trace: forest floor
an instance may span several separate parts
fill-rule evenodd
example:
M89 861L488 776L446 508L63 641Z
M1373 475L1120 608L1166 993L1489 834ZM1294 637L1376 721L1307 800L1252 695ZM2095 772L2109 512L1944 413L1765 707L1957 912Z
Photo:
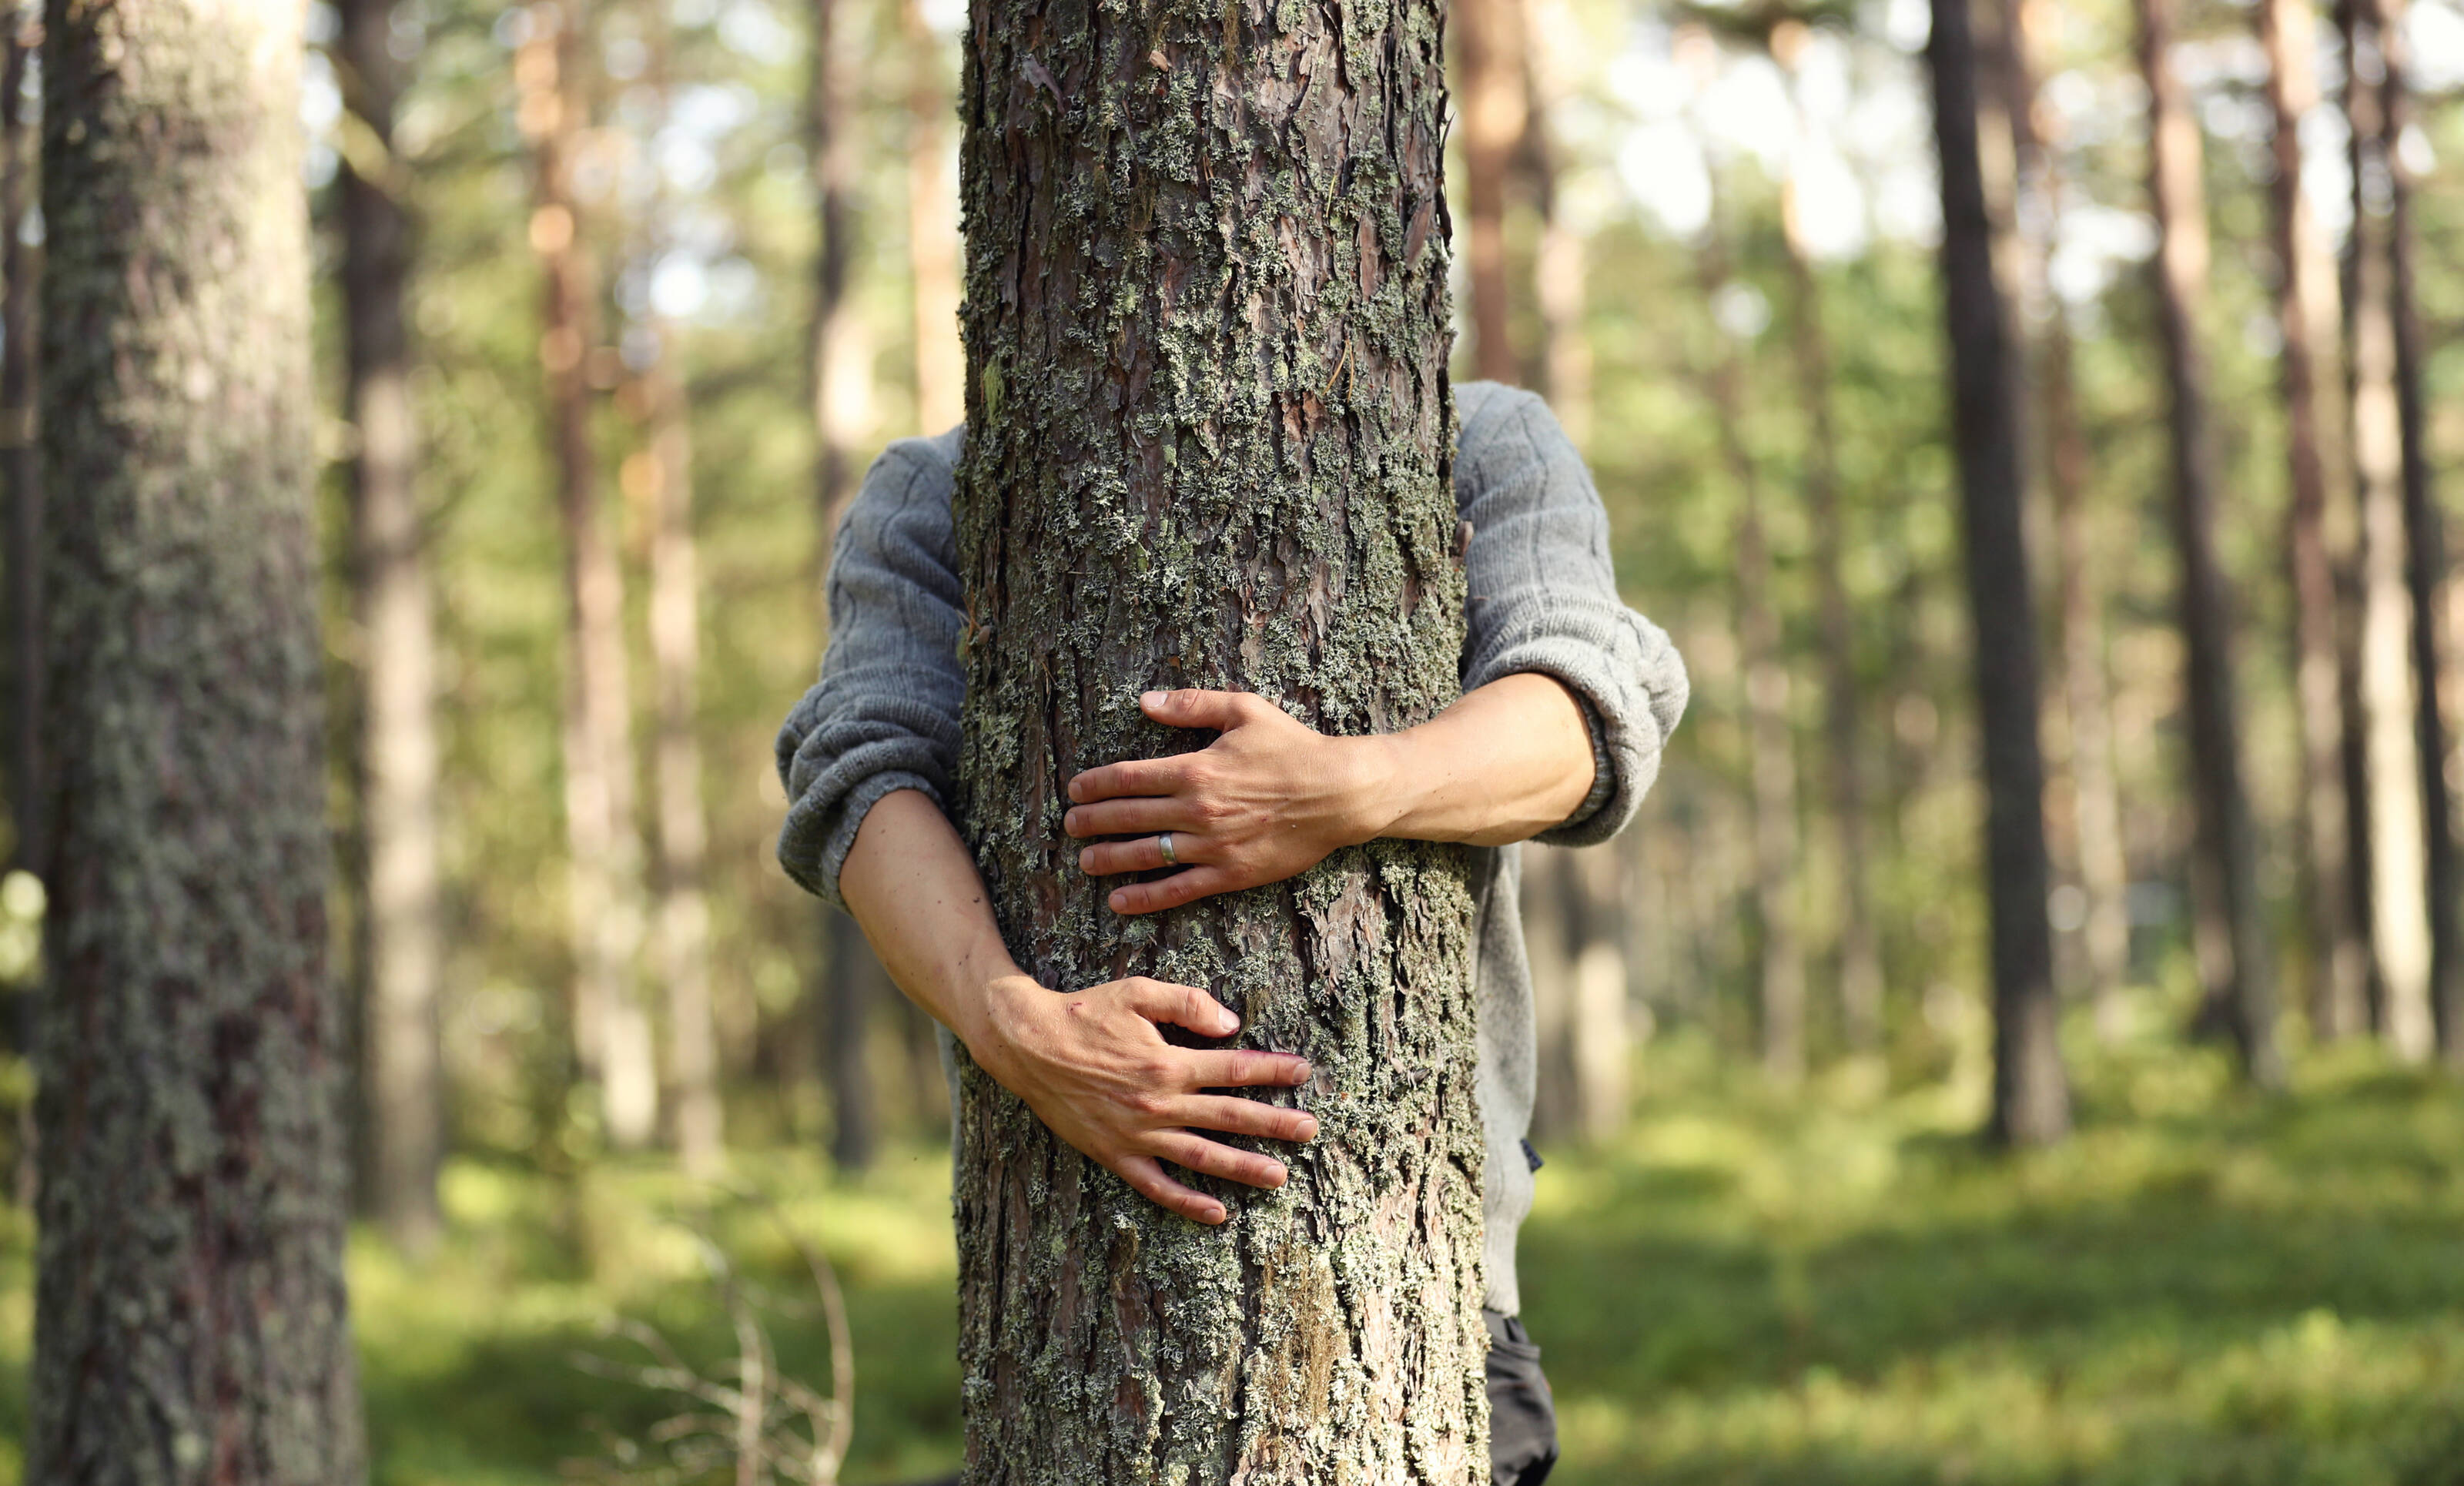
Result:
M1850 1070L1784 1101L1760 1091L1750 1072L1665 1040L1650 1050L1635 1127L1611 1148L1551 1155L1524 1243L1525 1317L1556 1386L1568 1458L1551 1486L1682 1483L2219 1486L2457 1486L2464 1481L2464 1097L2453 1083L2389 1069L2365 1053L2302 1060L2293 1094L2267 1102L2233 1092L2217 1058L2159 1047L2094 1060L2080 1081L2081 1134L2061 1149L1997 1161L1972 1142L1974 1088L1883 1095ZM733 1355L726 1315L689 1220L694 1191L659 1165L602 1166L567 1181L466 1161L445 1186L452 1236L425 1267L408 1268L363 1235L351 1271L379 1486L508 1486L615 1477L611 1437L643 1435L674 1409L634 1383L597 1375L575 1359L629 1355L602 1329L617 1316L653 1325L699 1363ZM851 1181L799 1154L738 1156L740 1170L832 1256L850 1295L858 1398L850 1483L929 1479L954 1467L958 1431L945 1154L911 1147ZM761 1283L782 1370L825 1387L824 1352L791 1247L763 1210L739 1205L700 1224ZM30 1313L26 1225L12 1214L0 1231L0 1482L14 1483Z

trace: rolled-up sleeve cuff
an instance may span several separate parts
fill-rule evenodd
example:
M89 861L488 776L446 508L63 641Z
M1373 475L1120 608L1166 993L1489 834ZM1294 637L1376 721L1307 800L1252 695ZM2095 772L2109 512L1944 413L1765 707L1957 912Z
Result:
M1546 674L1565 685L1582 707L1593 748L1595 774L1587 798L1564 822L1537 836L1544 843L1571 846L1595 844L1614 837L1631 819L1657 775L1663 747L1683 710L1688 688L1683 665L1664 631L1621 604L1527 601L1516 606L1525 612L1498 616L1491 631L1501 638L1488 654L1473 657L1463 681L1467 689L1520 671Z
M781 833L779 858L793 881L834 906L845 907L840 880L845 862L871 807L891 793L903 789L918 790L946 811L943 794L926 776L902 770L886 770L867 776L822 809L809 812L792 810Z

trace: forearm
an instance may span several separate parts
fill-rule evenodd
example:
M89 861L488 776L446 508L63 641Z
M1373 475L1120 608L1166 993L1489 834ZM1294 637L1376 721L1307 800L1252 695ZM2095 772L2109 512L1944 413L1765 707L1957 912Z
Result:
M1498 845L1526 840L1565 822L1590 794L1596 771L1590 732L1578 702L1563 684L1545 674L1517 672L1476 688L1425 723L1397 733L1362 740L1375 760L1364 797L1365 839L1384 837Z
M971 1047L980 1046L992 986L1023 973L1005 948L974 860L950 821L929 797L915 790L896 790L882 798L868 813L840 872L840 892L892 979L909 997Z

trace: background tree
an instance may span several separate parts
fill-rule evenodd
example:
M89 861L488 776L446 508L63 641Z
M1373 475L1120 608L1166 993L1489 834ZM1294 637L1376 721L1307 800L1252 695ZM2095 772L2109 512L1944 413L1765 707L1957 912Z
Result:
M1974 639L1972 652L1987 795L1987 863L1992 948L1994 1082L1991 1133L2005 1144L2029 1145L2058 1139L2070 1128L2068 1091L2060 1056L2052 972L2037 716L2037 665L2022 514L2017 384L1994 270L1977 136L1977 61L1967 0L1934 0L1928 54L1943 194L1942 274L1951 371L1951 421L1961 480L1967 583Z
M341 7L337 48L358 147L344 162L339 184L347 346L344 399L357 438L351 470L355 592L363 691L359 769L364 839L364 994L361 1069L366 1169L361 1180L368 1207L395 1242L412 1253L431 1247L440 1224L436 1186L444 1132L437 1006L443 961L437 804L439 759L434 713L435 650L426 525L416 479L419 451L410 384L413 358L407 312L414 230L405 195L410 183L391 148L403 67L391 53L393 0L350 0Z
M2202 917L2196 949L2208 999L2200 1014L2231 1031L2250 1079L2265 1087L2281 1083L2283 1072L2274 1035L2275 996L2256 883L2256 837L2243 780L2229 585L2214 552L2215 476L2208 425L2208 385L2201 322L2211 264L2199 132L2172 62L2170 0L2138 0L2140 59L2149 99L2148 173L2158 238L2154 270L2158 320L2167 381L2173 535L2182 570L2178 605L2185 645L2189 756L2198 843L2192 862L2194 910Z
M324 765L310 501L314 432L305 201L300 186L298 11L281 3L99 7L60 2L46 15L44 449L49 488L80 492L55 512L45 560L56 639L47 735L56 745L57 825L39 1122L42 1174L28 1473L33 1479L348 1485L363 1477L359 1404L341 1267L348 1158L340 1101L349 1039L326 966Z
M957 1210L971 1479L1324 1478L1470 1483L1485 1476L1479 1176L1464 860L1459 850L1394 841L1346 850L1288 885L1200 902L1134 927L1110 918L1101 885L1067 868L1058 782L1091 764L1187 744L1143 721L1135 698L1151 685L1238 687L1278 701L1314 727L1346 733L1408 726L1454 698L1463 630L1449 473L1441 12L1416 2L1368 21L1322 10L1169 3L1127 32L1077 11L974 11L962 91L969 437L957 475L958 551L973 618L959 810L1009 943L1043 984L1076 988L1134 972L1207 986L1243 1015L1246 1039L1310 1058L1322 1131L1273 1195L1230 1194L1228 1226L1202 1231L1155 1206L1055 1139L1019 1100L965 1067Z

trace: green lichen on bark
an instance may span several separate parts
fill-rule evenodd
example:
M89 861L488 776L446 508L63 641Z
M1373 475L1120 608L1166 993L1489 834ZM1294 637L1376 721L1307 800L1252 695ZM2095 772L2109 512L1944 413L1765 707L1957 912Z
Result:
M52 0L45 24L43 448L54 514L47 555L56 798L50 970L39 1055L40 1230L27 1479L49 1482L352 1486L364 1471L342 1273L345 1154L338 1095L347 1047L325 960L322 727L309 502L313 474L306 219L297 118L301 11L285 0Z
M1272 1194L1208 1183L1234 1216L1212 1230L1167 1215L1049 1135L1023 1106L974 1068L964 1068L958 1206L971 1483L1470 1482L1486 1478L1478 1127L1464 856L1454 848L1389 841L1342 852L1296 880L1140 921L1113 917L1061 831L1067 777L1091 764L1203 745L1143 721L1139 691L1184 685L1256 690L1321 731L1356 734L1411 726L1457 695L1463 605L1451 484L1440 0L977 0L971 19L962 107L970 438L958 470L957 525L970 618L960 813L1013 951L1046 984L1068 990L1135 972L1207 987L1244 1016L1243 1041L1309 1056L1321 1138L1290 1154L1291 1183Z

